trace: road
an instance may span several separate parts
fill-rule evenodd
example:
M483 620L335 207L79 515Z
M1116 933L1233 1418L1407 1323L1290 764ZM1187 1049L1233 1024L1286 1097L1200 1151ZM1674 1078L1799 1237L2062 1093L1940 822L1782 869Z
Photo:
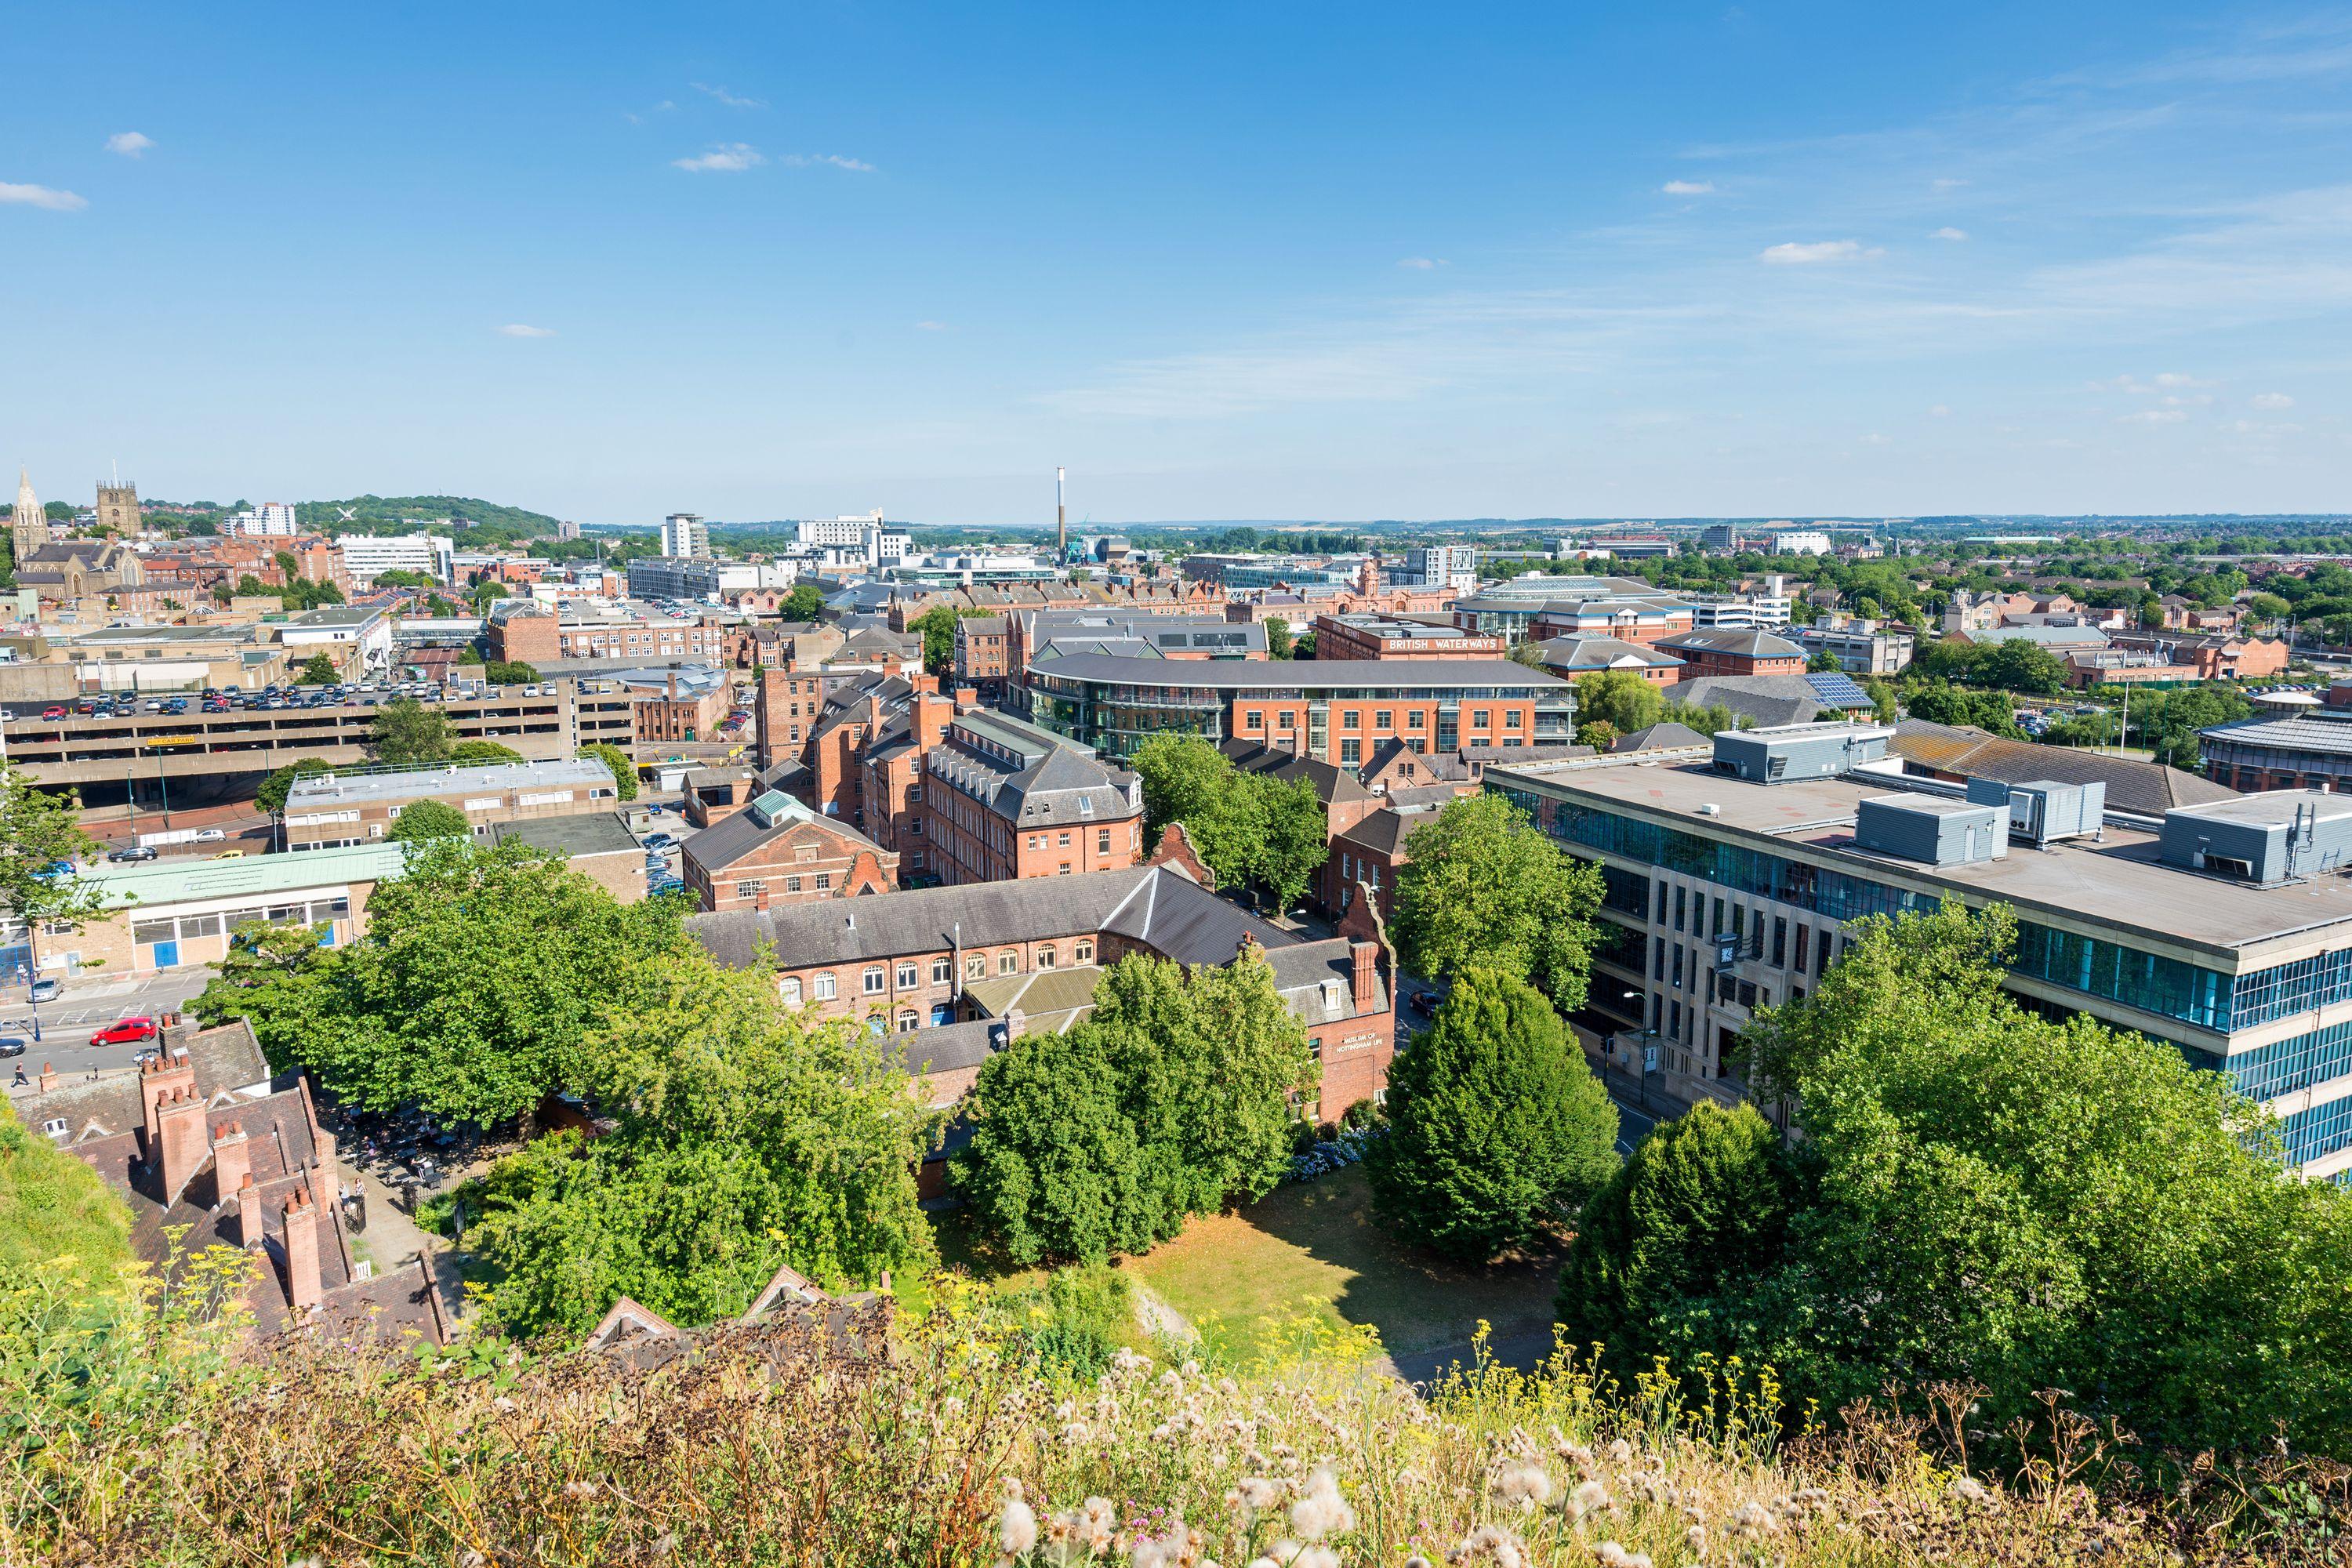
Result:
M87 976L67 982L62 996L33 1008L20 985L0 990L0 1035L32 1040L34 1017L37 1016L43 1037L23 1056L5 1065L11 1069L22 1066L31 1077L45 1061L67 1076L93 1070L131 1067L146 1045L129 1044L93 1047L85 1043L97 1026L121 1018L184 1010L186 1003L204 989L215 972L209 966L191 966L148 976L100 979Z

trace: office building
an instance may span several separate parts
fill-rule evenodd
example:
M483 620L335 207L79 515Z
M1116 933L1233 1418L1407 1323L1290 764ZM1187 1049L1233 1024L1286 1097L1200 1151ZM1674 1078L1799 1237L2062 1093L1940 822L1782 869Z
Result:
M677 513L666 516L659 527L659 553L666 557L708 557L710 553L709 530L703 519L694 513Z
M1472 632L1455 625L1376 615L1318 615L1312 625L1315 658L1318 660L1414 658L1458 658L1496 659L1507 657L1510 640L1501 635Z
M1476 549L1469 545L1444 545L1413 548L1408 551L1402 567L1389 572L1389 582L1397 586L1429 587L1451 586L1460 595L1475 594L1477 586Z
M898 885L898 858L844 821L820 815L782 791L769 791L686 839L681 849L682 878L699 908L706 911L750 910L889 892Z
M644 599L715 601L726 595L761 587L760 568L753 564L720 561L705 555L700 557L664 557L633 559L626 565L627 594Z
M1832 552L1832 544L1829 533L1817 530L1798 530L1777 532L1772 535L1771 552L1780 555L1805 554L1826 555Z
M278 640L291 650L289 662L307 661L313 653L327 652L341 678L351 679L386 673L390 669L394 645L392 616L382 608L362 605L331 605L308 611L274 626Z
M2319 706L2288 708L2270 707L2250 718L2205 729L2200 732L2200 757L2207 777L2243 791L2317 790L2336 794L2352 793L2352 683L2332 685Z
M265 502L226 517L220 524L220 532L234 536L269 538L291 538L299 531L294 507L289 503Z
M423 574L439 584L454 582L454 542L448 536L424 533L391 536L374 536L353 533L341 536L338 542L346 576L356 584L369 584L383 572L392 570Z
M1810 993L1848 942L1847 923L1864 916L1929 911L1948 898L2014 909L2020 935L2007 985L2026 1006L2061 1016L2081 1012L2179 1048L2196 1066L2222 1071L2280 1117L2290 1160L2308 1177L2336 1177L2352 1168L2352 887L2340 869L2352 845L2352 802L2305 791L2248 796L2170 808L2159 819L2110 812L2097 784L1979 781L1963 789L1887 773L1889 730L1864 725L1813 724L1717 734L1712 763L1645 767L1612 758L1488 768L1485 785L1519 805L1568 849L1604 868L1606 927L1579 1035L1616 1067L1660 1074L1673 1093L1737 1099L1739 1037L1760 1007Z
M282 819L287 849L299 851L369 845L383 840L402 808L419 801L435 800L464 812L474 837L487 842L495 824L615 809L617 781L602 761L565 759L547 762L501 763L317 774L298 779L289 791Z
M1876 622L1860 622L1843 626L1821 625L1786 628L1782 634L1811 656L1825 653L1837 660L1841 671L1860 675L1893 675L1909 667L1914 656L1916 640L1913 633L1882 628Z

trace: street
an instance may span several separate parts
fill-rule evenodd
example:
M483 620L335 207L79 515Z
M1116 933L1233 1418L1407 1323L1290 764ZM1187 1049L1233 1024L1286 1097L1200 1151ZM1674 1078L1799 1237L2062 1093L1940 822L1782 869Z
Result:
M62 995L34 1009L20 984L0 989L0 1035L33 1041L33 1023L37 1013L43 1037L5 1066L23 1068L29 1079L47 1062L62 1075L130 1067L152 1042L93 1047L85 1044L92 1031L119 1018L179 1011L206 986L215 973L210 966L191 966L148 976L79 977L67 982Z

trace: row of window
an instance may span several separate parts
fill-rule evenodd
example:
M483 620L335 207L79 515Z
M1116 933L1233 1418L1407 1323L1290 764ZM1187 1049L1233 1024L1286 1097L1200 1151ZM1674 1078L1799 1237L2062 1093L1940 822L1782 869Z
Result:
M132 933L135 943L147 944L228 934L244 926L265 923L276 925L299 924L315 925L350 919L349 899L339 898L206 914L133 921Z
M735 896L739 899L751 900L770 889L768 879L738 880L735 886ZM804 891L803 877L799 875L787 875L782 879L786 895L795 895ZM833 888L833 873L820 872L813 875L813 891L828 892Z
M780 981L780 996L788 1005L798 1005L804 999L819 1002L836 998L839 983L834 971L821 971L808 976L804 994L803 977L790 974ZM865 966L858 978L863 995L888 994L894 966L877 963ZM901 959L894 967L898 991L914 990L923 984L924 961ZM952 959L937 954L927 961L930 985L947 984L952 978ZM965 955L965 980L979 981L988 977L991 960L986 952ZM1020 973L1023 961L1018 950L1006 950L994 956L998 974ZM1058 948L1050 942L1036 949L1035 967L1042 972L1058 967ZM1073 963L1081 967L1094 962L1095 945L1091 939L1081 939L1072 945Z

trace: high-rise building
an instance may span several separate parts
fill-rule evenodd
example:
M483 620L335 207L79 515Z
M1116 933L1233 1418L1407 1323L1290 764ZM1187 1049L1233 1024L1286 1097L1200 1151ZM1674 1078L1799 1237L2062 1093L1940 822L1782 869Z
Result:
M221 524L224 533L251 537L291 538L299 531L293 505L282 502L265 502L231 515Z
M660 527L659 553L667 558L708 557L711 552L707 524L699 515L688 513L677 513L666 516Z
M1450 586L1464 595L1476 592L1476 550L1470 545L1444 545L1415 548L1408 551L1402 567L1390 574L1392 584L1433 588Z
M14 560L20 564L49 542L45 513L29 481L28 470L20 468L20 483L12 516L12 544Z
M355 584L371 584L378 574L388 570L421 572L444 584L452 581L454 571L454 543L447 536L426 534L387 536L347 534L337 541L336 547L341 553L346 574Z
M97 485L97 524L101 531L111 530L120 537L130 538L140 532L142 521L135 484L101 484Z

